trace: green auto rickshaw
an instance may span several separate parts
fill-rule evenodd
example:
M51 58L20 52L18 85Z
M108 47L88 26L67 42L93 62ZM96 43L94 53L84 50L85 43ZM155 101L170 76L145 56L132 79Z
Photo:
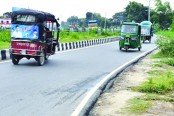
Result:
M151 37L153 36L152 27L152 23L149 21L143 21L139 24L141 24L141 37L143 41L143 43L147 40L148 40L150 44L151 42Z
M119 41L119 47L121 51L123 47L126 51L127 52L129 48L136 49L134 48L138 48L139 52L141 49L141 27L139 23L129 22L124 22L121 26L121 39Z

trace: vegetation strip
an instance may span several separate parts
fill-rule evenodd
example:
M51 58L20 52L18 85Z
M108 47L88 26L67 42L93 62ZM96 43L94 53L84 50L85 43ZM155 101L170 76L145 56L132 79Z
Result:
M136 97L129 100L127 104L127 107L123 108L122 111L130 114L142 114L149 111L148 110L156 103L154 102L168 102L174 105L173 102L174 104L174 71L173 73L174 65L174 51L173 47L174 39L173 40L174 35L173 32L169 31L159 31L158 34L159 34L157 42L156 42L159 47L159 52L152 57L153 59L157 59L157 61L152 64L153 69L146 73L148 73L150 77L143 83L140 86L132 88L133 91L137 91L140 92L145 93L145 95Z

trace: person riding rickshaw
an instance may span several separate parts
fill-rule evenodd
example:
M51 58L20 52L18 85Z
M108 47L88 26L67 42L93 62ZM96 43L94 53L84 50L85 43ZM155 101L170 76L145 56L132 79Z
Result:
M143 21L139 24L141 24L141 37L143 41L143 44L146 40L150 41L148 42L151 43L151 39L153 35L152 27L152 23L149 21Z
M121 26L121 39L119 41L119 48L121 51L123 47L126 51L127 52L129 48L136 49L134 48L138 48L139 52L140 51L142 46L141 45L141 28L139 24L140 23L128 22L124 22Z
M10 52L13 64L16 65L19 63L20 59L24 58L24 57L28 59L33 58L38 62L38 65L44 65L45 61L46 60L47 60L49 56L55 54L56 46L58 44L59 36L59 24L54 15L46 12L29 9L23 9L16 11L12 12L12 16L11 35L11 45Z

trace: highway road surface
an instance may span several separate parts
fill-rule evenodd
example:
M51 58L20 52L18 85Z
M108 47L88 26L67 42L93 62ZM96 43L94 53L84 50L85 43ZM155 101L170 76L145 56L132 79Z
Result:
M23 58L19 63L19 65L12 65L11 61L7 62L0 62L0 116L70 116L89 90L93 87L103 78L112 71L118 67L129 61L139 55L155 47L154 40L150 45L148 42L142 45L142 50L138 52L138 49L131 49L127 52L119 50L118 41L111 43L84 48L70 51L60 52L57 53L53 56L51 56L44 66L37 66L37 62L33 59L28 60Z

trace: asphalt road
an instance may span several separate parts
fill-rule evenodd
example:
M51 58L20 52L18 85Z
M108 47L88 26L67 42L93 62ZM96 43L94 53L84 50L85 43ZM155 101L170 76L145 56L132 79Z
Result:
M35 60L22 59L17 66L16 66L9 62L0 63L0 116L70 116L73 111L77 106L89 90L98 82L104 77L116 68L144 52L155 47L153 40L151 44L148 43L142 44L142 49L139 53L138 49L131 49L127 52L121 51L119 49L118 42L109 43L107 44L80 49L71 51L61 52L58 53L53 56L51 56L44 66L38 66Z

